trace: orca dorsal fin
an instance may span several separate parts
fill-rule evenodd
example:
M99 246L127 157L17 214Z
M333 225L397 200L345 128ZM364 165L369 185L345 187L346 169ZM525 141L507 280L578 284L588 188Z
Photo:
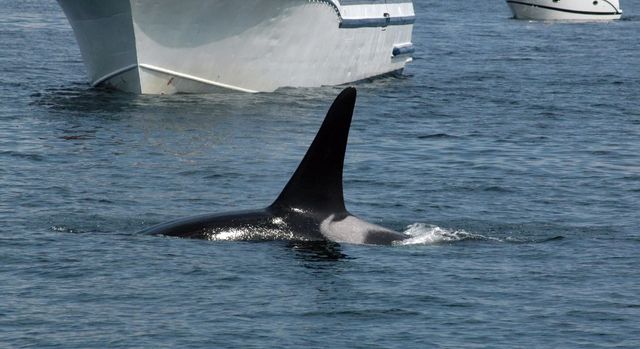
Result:
M322 213L333 213L346 212L343 195L343 184L342 180L344 159L352 117L356 99L356 88L350 87L343 90L334 101L327 114L315 138L297 169L279 196L271 207L288 208L294 208Z

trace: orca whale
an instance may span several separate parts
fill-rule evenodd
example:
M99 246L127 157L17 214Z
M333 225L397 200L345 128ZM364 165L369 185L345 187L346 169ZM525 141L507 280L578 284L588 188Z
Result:
M342 91L331 106L315 138L297 169L275 201L268 207L256 210L217 214L208 214L175 220L145 229L142 233L186 238L216 240L230 239L237 240L278 240L329 241L341 243L387 245L397 241L408 239L407 235L367 222L350 214L345 207L343 195L343 166L349 131L356 100L356 88L350 87Z

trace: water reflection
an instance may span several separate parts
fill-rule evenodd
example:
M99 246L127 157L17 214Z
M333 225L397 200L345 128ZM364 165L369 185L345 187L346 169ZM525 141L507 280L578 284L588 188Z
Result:
M287 247L294 251L296 258L308 262L334 262L351 258L343 253L342 254L341 247L338 243L327 241L291 241L287 243ZM318 263L308 264L308 267L318 268Z

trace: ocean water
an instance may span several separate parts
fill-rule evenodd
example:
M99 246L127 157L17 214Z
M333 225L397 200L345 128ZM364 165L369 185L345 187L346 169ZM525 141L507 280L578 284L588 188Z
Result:
M639 348L640 338L640 2L623 1L624 20L604 23L545 23L512 20L505 1L416 1L415 60L402 75L357 83L359 94L345 165L345 200L350 211L369 221L414 235L408 244L386 247L286 242L193 241L136 234L144 228L176 217L266 206L277 196L307 148L339 87L284 89L268 94L219 93L206 95L138 96L88 88L81 58L69 26L55 1L3 0L0 4L0 348L432 348Z

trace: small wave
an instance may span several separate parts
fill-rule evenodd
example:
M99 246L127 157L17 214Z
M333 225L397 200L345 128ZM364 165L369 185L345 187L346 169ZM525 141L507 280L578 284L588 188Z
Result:
M458 138L458 136L450 135L446 133L436 133L434 134L430 134L422 135L418 136L418 139L441 139L454 138Z
M63 140L72 141L76 141L89 140L95 138L95 137L90 135L84 134L77 134L73 135L69 135L61 136L59 138Z
M495 185L496 186L488 186L481 189L484 191L489 192L493 192L506 193L513 192L513 190L509 188L504 187Z
M50 226L50 230L56 232L74 234L81 234L86 232L79 230L65 226L60 225Z
M503 240L496 238L484 236L479 234L471 233L461 230L452 230L443 228L433 225L421 223L415 223L408 226L404 233L410 236L410 238L397 243L399 245L408 245L433 244L453 242L473 240L490 241L498 241L502 242Z
M620 20L621 21L625 21L623 22L630 21L640 21L640 16L635 16L632 15L628 16L622 16Z
M535 241L535 242L540 243L551 242L556 241L560 241L565 239L565 237L560 235L558 236L556 236L548 238Z
M45 159L45 157L39 154L33 153L26 153L14 151L0 151L0 156L4 156L5 155L14 158L20 159L24 159L38 162L46 160Z

